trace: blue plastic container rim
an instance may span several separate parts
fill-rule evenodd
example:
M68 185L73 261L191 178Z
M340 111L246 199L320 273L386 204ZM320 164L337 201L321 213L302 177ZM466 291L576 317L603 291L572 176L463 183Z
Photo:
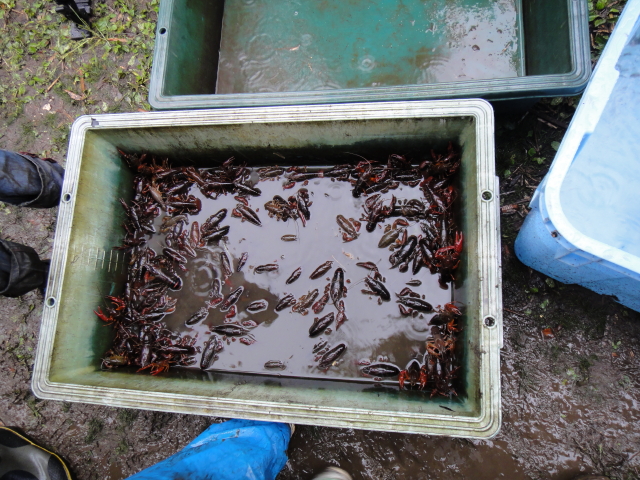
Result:
M616 64L640 14L640 0L629 0L603 52L580 102L566 135L563 139L549 171L542 184L538 188L543 194L539 199L543 220L553 225L555 232L571 245L573 250L579 250L600 258L636 274L640 274L640 257L634 255L591 238L575 228L563 210L561 199L561 191L563 183L574 159L587 138L593 133L618 79L619 75ZM531 203L538 200L535 196L540 195L537 190Z

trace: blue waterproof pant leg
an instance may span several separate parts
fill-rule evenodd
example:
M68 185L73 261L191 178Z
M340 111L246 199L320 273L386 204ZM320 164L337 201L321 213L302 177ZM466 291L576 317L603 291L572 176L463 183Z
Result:
M212 425L182 450L169 458L132 476L127 480L240 480L244 479L257 480L274 480L287 461L286 451L290 440L290 428L288 424L233 419L226 422Z

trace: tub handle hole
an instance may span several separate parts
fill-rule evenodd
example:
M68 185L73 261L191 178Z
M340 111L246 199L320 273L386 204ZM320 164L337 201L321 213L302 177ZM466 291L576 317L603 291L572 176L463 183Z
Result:
M488 201L492 200L493 196L492 192L488 190L486 190L482 192L481 196L484 201Z
M56 302L56 299L53 297L48 297L45 302L46 306L51 307L55 306Z
M495 318L491 316L488 316L484 318L484 325L489 328L495 327L496 323L496 322Z
M65 202L65 203L70 201L71 199L71 194L69 193L64 193L62 197L62 201Z
M159 34L163 35L166 34L167 30L167 29L163 27L159 29Z

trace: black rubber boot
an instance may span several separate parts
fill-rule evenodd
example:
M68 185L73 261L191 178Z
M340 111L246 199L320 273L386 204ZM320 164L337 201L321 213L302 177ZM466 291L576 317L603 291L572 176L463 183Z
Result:
M63 181L64 169L52 159L41 159L33 154L12 152L0 149L0 201L20 206L25 206L37 208L50 208L58 205L60 198Z
M70 472L61 458L39 446L17 432L7 427L0 427L0 478L15 480L71 480Z
M33 248L23 245L5 240L0 239L0 295L11 297L18 297L32 290L39 288L44 293L48 275L50 260L41 260L36 252Z

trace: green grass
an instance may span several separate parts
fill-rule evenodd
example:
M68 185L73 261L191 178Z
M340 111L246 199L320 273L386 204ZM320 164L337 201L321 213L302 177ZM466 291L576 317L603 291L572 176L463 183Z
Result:
M129 450L129 446L127 442L123 437L113 452L117 455L121 455L127 453Z
M592 58L594 61L598 59L613 29L627 0L588 0L589 10L590 33L592 50Z
M34 141L38 134L35 125L31 122L24 122L21 127L22 131L22 142L26 145Z
M85 443L90 444L94 442L98 436L102 431L104 427L104 423L100 419L94 418L89 421L88 426L88 431L85 437Z
M76 42L69 39L69 22L55 12L55 3L46 1L0 0L0 127L10 125L24 113L25 106L44 103L44 98L59 97L67 108L81 108L80 113L99 113L107 111L150 109L147 101L148 87L155 36L155 23L158 7L158 0L136 2L128 0L115 0L93 3L95 20L89 28L94 36ZM123 93L119 102L114 102L113 95L106 95L101 91L104 84L115 86ZM65 90L87 97L82 101L73 100Z
M129 428L138 417L139 411L131 409L120 409L117 415L117 419L119 424L117 430L124 432Z
M33 415L36 419L41 420L43 417L40 411L41 406L40 405L41 401L32 395L28 395L26 399L25 403L30 410Z
M15 360L24 365L27 369L30 367L33 356L33 348L29 346L31 342L29 338L25 335L21 334L18 339L18 342L6 348L6 353L14 357Z

